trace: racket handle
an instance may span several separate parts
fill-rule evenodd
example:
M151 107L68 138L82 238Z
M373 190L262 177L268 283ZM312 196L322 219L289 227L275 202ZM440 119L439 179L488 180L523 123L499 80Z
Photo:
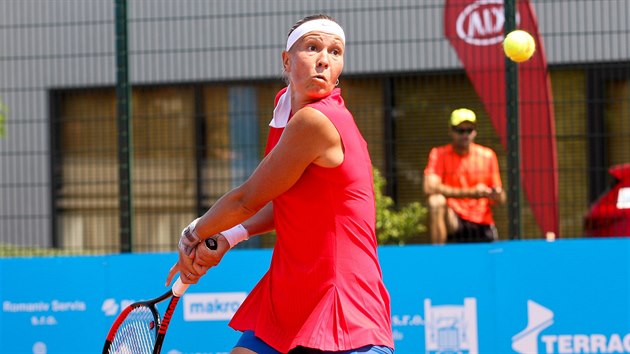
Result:
M186 292L186 290L190 284L183 284L181 278L178 277L175 283L171 289L173 291L173 295L180 297ZM217 240L216 240L212 238L208 238L205 240L206 246L208 249L213 250L213 251L217 249Z
M172 291L174 296L181 297L185 292L189 286L189 284L186 284L182 283L181 279L178 277L172 288Z
M185 292L189 286L189 284L186 284L182 283L181 279L178 277L172 288L173 295L179 297L181 297ZM217 244L216 240L212 238L209 238L205 240L205 244L208 249L212 250L216 250L217 248Z

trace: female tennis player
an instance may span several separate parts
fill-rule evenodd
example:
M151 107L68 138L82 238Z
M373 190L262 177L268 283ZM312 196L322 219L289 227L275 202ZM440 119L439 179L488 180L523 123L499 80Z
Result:
M168 274L167 285L178 271L185 283L196 283L209 267L216 265L230 248L248 237L276 229L277 238L269 270L251 292L229 323L232 328L244 332L231 353L393 353L389 294L384 285L377 255L377 242L375 234L375 204L371 162L366 144L343 100L337 84L344 65L345 35L339 24L327 15L314 15L298 21L289 33L282 59L287 86L278 93L265 157L248 180L219 199L207 212L184 229L179 244L179 259ZM206 248L203 241L211 237L216 239L218 246L216 251Z

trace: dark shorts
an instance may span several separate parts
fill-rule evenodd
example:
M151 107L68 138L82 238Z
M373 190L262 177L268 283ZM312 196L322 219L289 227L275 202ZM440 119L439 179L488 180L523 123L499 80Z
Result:
M458 218L460 226L458 230L453 233L448 235L448 243L461 243L484 242L492 242L498 240L498 234L495 225L479 224L462 219L458 214Z
M302 347L297 347L291 350L288 354L366 354L393 354L394 352L390 347L369 345L360 348L344 351L330 352L314 349ZM260 354L281 354L279 352L254 335L254 331L245 331L235 346L246 348Z

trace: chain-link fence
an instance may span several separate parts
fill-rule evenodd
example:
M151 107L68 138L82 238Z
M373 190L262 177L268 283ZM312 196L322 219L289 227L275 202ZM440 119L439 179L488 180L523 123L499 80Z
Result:
M385 191L401 208L416 201L426 205L422 176L431 148L451 142L448 119L452 110L463 106L477 112L476 142L497 152L504 187L516 171L520 181L508 203L493 208L500 239L512 239L510 221L519 220L518 238L542 238L555 221L560 238L630 234L630 171L630 126L630 5L626 0L517 1L516 28L526 25L523 7L531 3L544 64L518 64L521 105L532 104L533 110L520 109L521 145L516 167L507 150L511 139L502 115L511 101L503 74L510 66L501 54L464 50L457 41L471 39L496 43L502 39L505 20L502 1L280 1L225 1L5 0L0 2L0 242L0 256L61 252L80 253L173 251L181 229L225 192L244 181L263 156L275 95L283 87L281 55L288 30L297 20L309 14L326 13L337 19L347 32L344 73L338 86L368 143L374 165L386 179ZM549 99L539 99L540 87L525 78L540 73L548 80ZM249 247L270 247L273 243L273 234L249 242ZM429 243L427 232L408 237L406 243ZM120 80L126 73L130 87ZM125 5L126 15L115 10Z

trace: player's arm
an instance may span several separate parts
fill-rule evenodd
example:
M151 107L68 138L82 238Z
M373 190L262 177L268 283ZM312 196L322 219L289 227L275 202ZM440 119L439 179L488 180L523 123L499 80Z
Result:
M229 231L224 231L211 237L216 241L216 249L211 250L207 247L205 242L198 244L195 250L194 255L193 267L198 275L202 275L210 268L219 264L226 252L234 246L228 240L226 236ZM241 224L246 233L242 239L243 240L274 230L273 204L270 201L268 204L251 217Z
M269 232L275 229L274 224L273 204L270 201L267 205L260 210L253 216L242 223L242 224L247 230L250 237L255 236Z
M241 225L246 233L246 239L275 230L274 223L273 205L270 201L266 206L261 209L251 217L241 223ZM222 247L225 244L228 249L236 245L231 243L226 238L226 231L223 231L213 236ZM199 248L202 244L197 247Z
M224 195L201 218L197 226L197 232L202 236L208 237L242 222L255 214L271 201L286 191L294 185L308 166L313 163L323 166L332 167L339 165L343 160L343 155L339 133L329 119L317 110L308 107L300 110L295 114L287 125L277 145L261 162L250 177L243 184Z
M292 187L311 163L327 167L335 167L343 162L343 151L341 147L341 139L338 132L330 120L317 110L307 107L300 110L295 114L287 125L277 145L262 161L250 177L241 185L222 196L198 221L194 230L201 239L205 239L245 221L255 215L272 200ZM168 281L179 271L185 274L189 272L200 274L198 270L193 269L193 260L190 256L180 252L179 262L169 271ZM268 210L261 214L258 226L261 230L270 225L268 215L272 211ZM217 252L224 253L228 250L220 244Z

